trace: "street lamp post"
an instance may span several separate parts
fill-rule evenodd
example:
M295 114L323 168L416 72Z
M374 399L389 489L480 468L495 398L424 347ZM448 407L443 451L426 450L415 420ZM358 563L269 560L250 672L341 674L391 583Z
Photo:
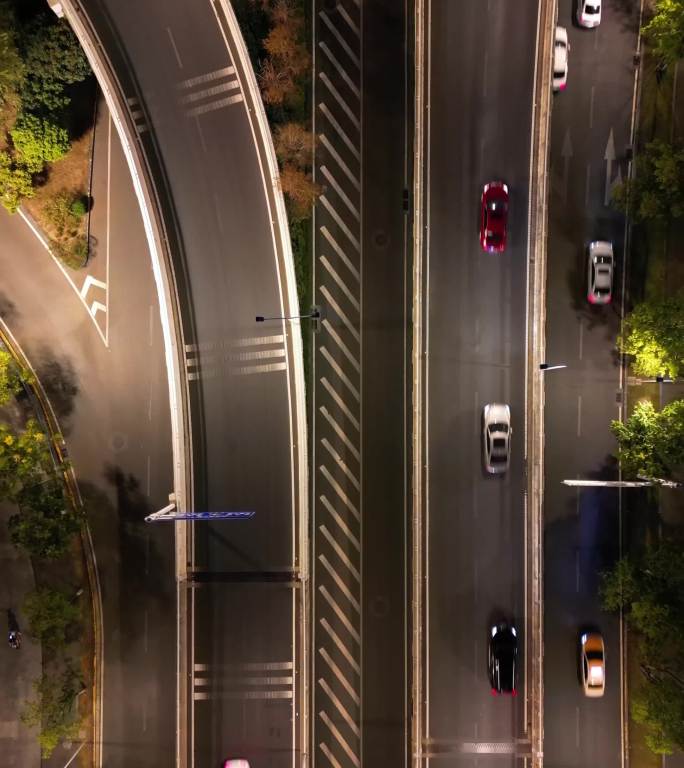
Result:
M284 320L289 321L310 319L317 320L321 318L321 313L319 307L314 307L309 314L290 316L256 316L256 322L263 322L275 320Z

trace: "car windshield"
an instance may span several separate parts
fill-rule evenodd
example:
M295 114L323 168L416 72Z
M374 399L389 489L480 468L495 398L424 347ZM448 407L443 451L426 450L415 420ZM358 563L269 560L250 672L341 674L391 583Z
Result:
M559 78L560 78L564 77L565 73L565 71L563 70L555 70L554 73L554 77Z
M504 449L506 445L506 441L505 438L495 438L493 441L493 445L495 449Z
M600 6L596 6L589 5L585 6L585 12L588 14L598 14L600 9Z
M508 431L508 427L506 424L500 423L494 423L490 425L490 430L493 432L501 432L505 433Z
M588 660L593 661L599 661L603 659L603 655L601 651L588 651L586 655Z
M499 201L490 201L488 205L489 214L493 218L502 218L506 210L506 203Z

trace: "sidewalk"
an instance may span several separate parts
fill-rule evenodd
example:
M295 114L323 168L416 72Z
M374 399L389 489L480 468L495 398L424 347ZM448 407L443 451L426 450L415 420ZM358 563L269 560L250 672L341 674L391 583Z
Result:
M22 604L27 593L34 589L34 575L29 557L15 548L10 541L7 525L8 518L17 512L16 508L8 503L1 503L0 508L0 573L4 575L0 580L0 684L3 694L0 698L0 751L3 767L29 768L41 765L40 749L34 732L23 725L19 719L20 712L32 694L32 682L41 677L41 648L28 637L26 620L21 611ZM8 646L6 609L14 610L22 631L22 645L20 650L13 650Z

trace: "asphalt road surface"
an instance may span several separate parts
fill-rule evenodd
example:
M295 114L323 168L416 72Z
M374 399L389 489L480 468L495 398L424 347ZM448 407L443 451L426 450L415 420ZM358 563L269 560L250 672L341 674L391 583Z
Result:
M70 273L75 289L18 215L0 214L2 280L2 315L35 368L53 406L63 432L89 518L102 593L104 666L103 683L103 765L169 767L175 760L175 658L176 616L173 533L171 527L144 523L144 517L165 504L173 481L168 391L156 290L141 219L126 163L105 111L99 124L94 167L91 233L96 243L87 271ZM97 321L109 327L109 347L105 347L89 311L97 301L106 308L95 311ZM50 765L63 765L73 752L59 747ZM86 284L87 275L106 274L102 285Z
M429 115L427 189L427 421L427 573L428 625L425 637L427 660L427 712L423 748L428 754L443 754L445 764L514 765L516 753L530 752L525 740L524 595L524 381L526 342L527 231L531 113L538 5L536 0L514 3L468 1L456 3L429 3ZM518 696L493 697L487 675L487 634L492 622L504 618L517 624L519 639ZM483 185L490 180L505 180L510 192L509 241L504 254L483 254L478 241L479 206ZM512 451L510 470L502 477L487 476L482 463L482 409L490 401L511 405Z
M607 207L607 188L626 173L625 152L629 136L639 2L604 1L602 23L598 29L584 30L573 25L571 2L560 2L558 23L567 28L571 47L567 90L555 96L552 116L547 303L547 358L569 365L567 369L549 372L546 379L545 589L545 764L550 768L597 765L613 768L621 764L620 640L617 618L601 611L598 593L600 573L618 557L620 517L636 492L624 491L622 505L617 490L561 486L563 478L616 479L618 469L612 456L616 447L608 422L618 418L620 403L619 361L614 351L622 296L624 218ZM594 700L584 698L579 682L577 653L580 630L585 627L598 627L605 637L607 665L605 697ZM613 304L594 308L587 303L586 243L597 238L613 241L617 265Z
M235 68L238 64L228 49L213 4L192 4L178 0L133 5L109 0L88 0L83 4L122 82L164 209L179 288L191 403L194 509L200 511L255 510L256 516L248 522L203 523L194 527L192 570L220 583L231 578L234 591L245 573L268 582L273 573L288 574L295 569L296 536L293 434L288 329L282 322L256 324L255 315L283 315L281 293L282 266L277 262L263 181L251 126ZM292 759L296 698L285 674L273 696L269 665L295 664L293 590L278 589L279 601L244 600L251 587L238 599L240 614L221 588L204 587L193 590L189 617L197 643L191 640L189 713L193 724L188 739L191 757L208 766L232 756L249 757L257 767L271 755L269 765L289 765ZM226 640L226 627L239 625L243 633L240 654ZM278 739L278 752L254 753L255 745L270 745L273 729L288 735ZM230 664L261 671L247 680L224 673ZM259 739L232 726L244 718L260 729Z

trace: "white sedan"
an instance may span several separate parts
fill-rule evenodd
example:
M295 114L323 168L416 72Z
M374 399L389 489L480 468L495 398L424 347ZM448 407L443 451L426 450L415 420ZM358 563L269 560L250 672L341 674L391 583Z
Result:
M510 425L510 408L507 404L491 403L484 406L483 417L484 466L487 472L493 474L499 474L508 470L510 461L510 437L512 431Z
M567 30L563 27L557 25L555 34L553 72L553 88L554 92L565 90L567 84L568 66L568 54L570 50L570 46L568 40Z
M593 28L599 26L601 19L601 0L577 0L577 23L584 28Z

